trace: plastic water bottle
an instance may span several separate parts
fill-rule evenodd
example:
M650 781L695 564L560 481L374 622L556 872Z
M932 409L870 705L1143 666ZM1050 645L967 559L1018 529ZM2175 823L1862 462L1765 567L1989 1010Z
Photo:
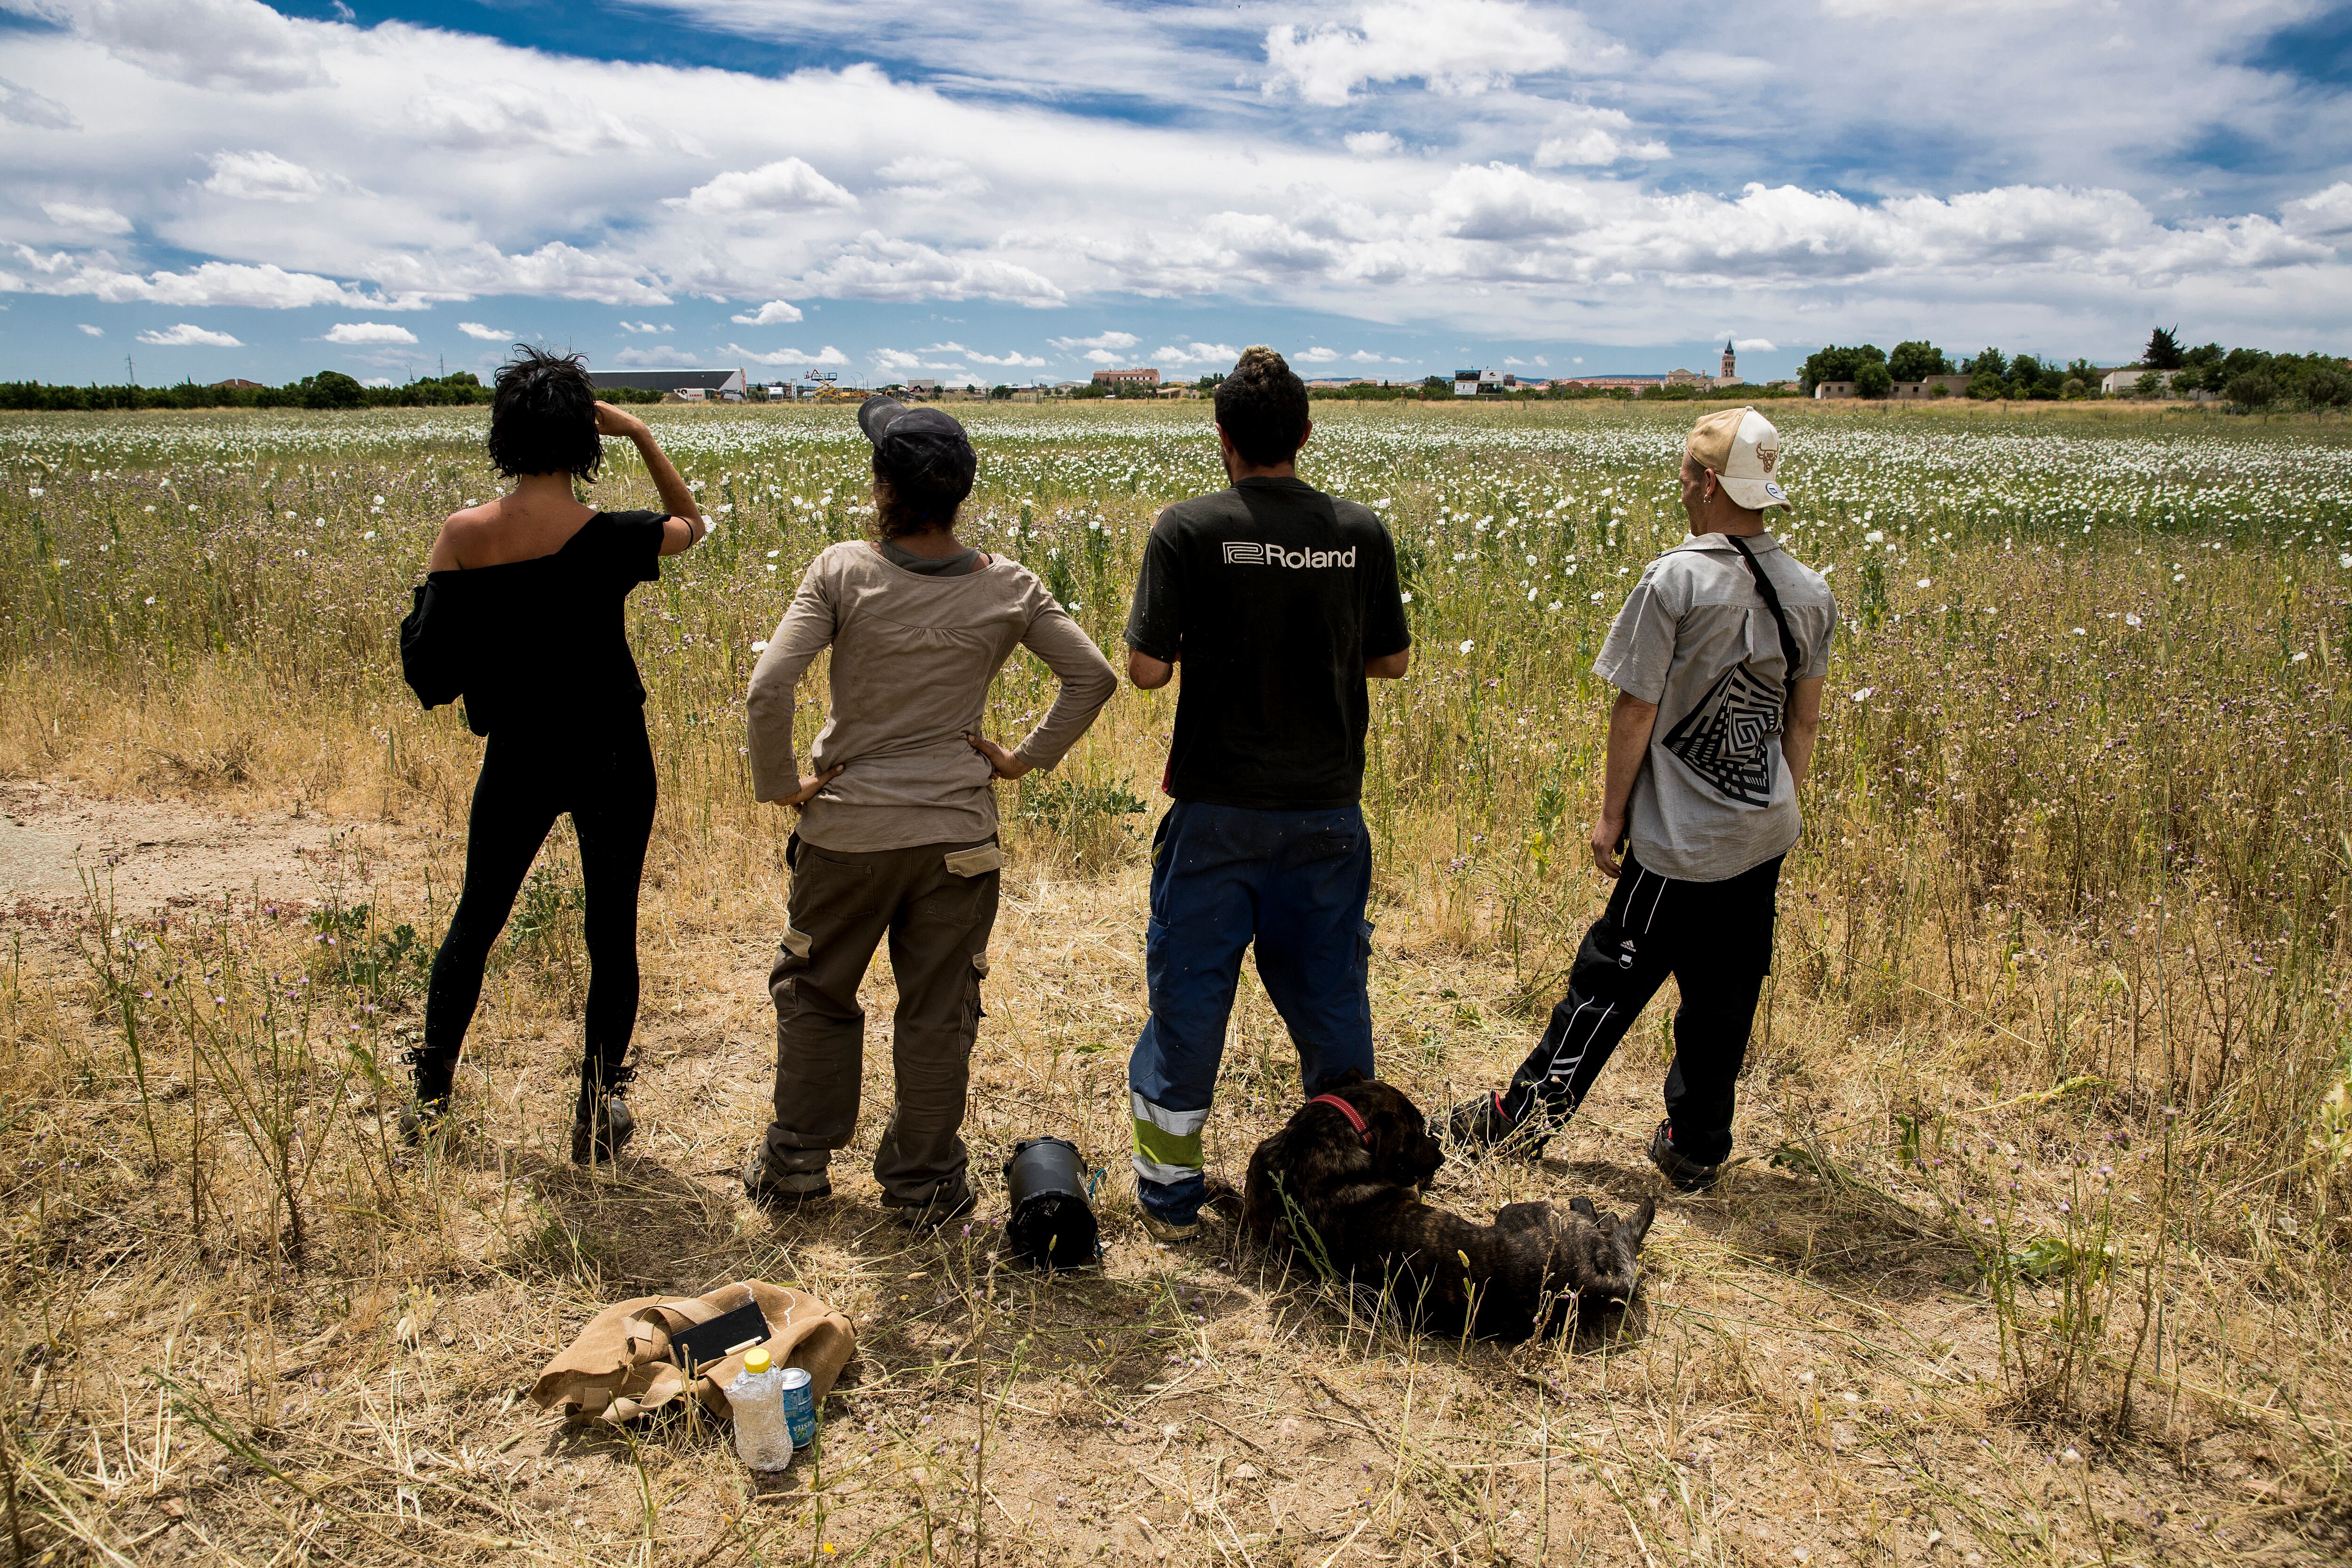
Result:
M734 1425L735 1446L740 1458L754 1471L777 1472L788 1468L795 1452L783 1411L781 1372L772 1369L769 1351L758 1347L746 1354L742 1373L729 1384L727 1392Z

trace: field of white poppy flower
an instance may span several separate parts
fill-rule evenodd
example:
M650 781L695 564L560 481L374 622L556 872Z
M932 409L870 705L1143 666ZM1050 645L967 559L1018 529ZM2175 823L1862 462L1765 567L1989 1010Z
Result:
M1829 577L1845 613L1727 1184L1707 1198L1664 1198L1637 1305L1601 1338L1516 1348L1414 1338L1368 1303L1244 1249L1171 1254L1141 1237L1125 1175L1124 1054L1142 1016L1142 857L1174 694L1123 691L1062 768L1003 790L1010 867L967 1127L986 1199L972 1226L919 1243L884 1224L862 1163L887 1103L887 964L870 975L867 1111L824 1214L775 1218L745 1204L730 1173L767 1113L769 955L782 922L782 814L751 801L741 725L749 668L805 562L864 521L866 449L845 409L651 410L717 528L631 600L662 789L644 905L638 1141L616 1171L580 1172L563 1158L583 972L575 854L560 828L502 941L459 1085L460 1136L430 1158L400 1148L391 1126L429 955L454 898L478 745L453 710L422 713L397 676L396 624L442 516L490 492L479 412L0 416L0 889L10 942L0 1004L2 1523L25 1561L1034 1562L1045 1555L1223 1563L2323 1563L2352 1550L2352 1363L2342 1320L2352 1193L2352 443L2339 424L2054 405L1871 410L1772 404L1798 507L1781 539ZM1417 649L1410 679L1376 687L1367 807L1379 837L1373 991L1381 1072L1433 1110L1522 1056L1604 890L1584 855L1609 699L1589 665L1632 576L1683 531L1673 474L1692 408L1321 405L1302 474L1381 510L1397 539ZM541 1363L600 1303L754 1277L803 1285L854 1315L862 1342L814 1456L762 1490L699 1421L572 1428L523 1397ZM1221 483L1204 405L963 407L983 458L964 534L1022 559L1114 654L1143 533L1166 501ZM1662 1001L1543 1162L1450 1162L1432 1199L1470 1214L1538 1195L1638 1202L1667 1043ZM1103 1167L1104 1268L1044 1280L999 1257L1000 1163L1015 1139L1056 1131ZM1229 1174L1299 1095L1280 1022L1246 976L1209 1143ZM998 681L992 728L1010 739L1050 696L1025 654ZM643 470L617 451L593 498L650 505Z

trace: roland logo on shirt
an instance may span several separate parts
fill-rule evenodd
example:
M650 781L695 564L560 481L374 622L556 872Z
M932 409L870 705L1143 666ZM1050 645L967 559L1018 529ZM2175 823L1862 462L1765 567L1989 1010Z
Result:
M1343 551L1307 550L1288 551L1278 545L1251 542L1226 542L1223 547L1224 563L1268 565L1300 569L1321 568L1352 568L1356 563L1356 550L1352 546Z

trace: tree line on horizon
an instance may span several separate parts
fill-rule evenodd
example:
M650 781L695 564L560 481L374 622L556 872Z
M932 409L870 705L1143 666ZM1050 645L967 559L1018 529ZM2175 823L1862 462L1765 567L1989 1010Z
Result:
M469 370L418 378L396 385L369 385L341 372L323 371L278 386L185 382L156 387L131 384L75 385L26 381L0 382L0 409L17 411L62 411L220 408L224 407L339 409L371 407L488 405L493 391ZM660 393L635 388L605 388L600 394L608 401L622 403L658 402Z
M1968 376L1964 395L1979 400L2069 400L2098 396L2105 372L2082 357L2065 363L1989 347L1954 364L1940 348L1923 341L1907 341L1889 353L1868 342L1853 347L1827 346L1809 356L1801 367L1799 390L1809 396L1822 383L1852 382L1857 398L1885 398L1895 383L1916 383L1937 376ZM2281 406L2323 409L2352 406L2352 369L2343 358L2323 353L2278 353L2252 348L2225 349L2216 342L2190 349L2179 342L2177 329L2157 328L2141 355L2133 396L2207 395L2246 411ZM1934 395L1950 395L1939 385Z

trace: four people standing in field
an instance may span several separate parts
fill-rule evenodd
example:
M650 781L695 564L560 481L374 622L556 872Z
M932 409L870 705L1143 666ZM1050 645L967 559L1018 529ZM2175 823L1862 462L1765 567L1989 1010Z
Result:
M961 425L942 411L873 397L858 412L873 450L874 538L832 545L811 563L751 678L749 748L756 797L793 808L786 923L769 984L778 1019L773 1119L740 1173L752 1199L790 1207L830 1194L829 1157L852 1140L863 1081L862 977L887 936L898 999L893 1023L894 1106L873 1161L885 1207L909 1224L936 1225L975 1206L961 1131L1003 864L992 784L1059 762L1116 690L1110 665L1031 572L957 538L978 459ZM1405 676L1412 656L1391 536L1373 510L1317 491L1295 468L1312 430L1306 387L1272 349L1251 348L1215 392L1216 431L1231 488L1168 507L1149 537L1125 635L1129 679L1147 690L1181 678L1152 851L1145 952L1150 1013L1129 1062L1135 1171L1143 1224L1163 1244L1193 1238L1213 1189L1201 1147L1244 953L1255 946L1259 974L1297 1050L1306 1094L1375 1066L1368 985L1371 846L1360 806L1370 679ZM1580 948L1567 994L1509 1085L1454 1108L1456 1142L1535 1151L1580 1104L1612 1050L1669 973L1681 988L1665 1110L1647 1153L1678 1190L1711 1186L1730 1150L1735 1088L1770 956L1779 869L1801 826L1795 795L1811 759L1835 605L1823 582L1764 532L1765 511L1782 506L1777 431L1751 408L1706 416L1687 438L1680 482L1691 534L1647 567L1593 667L1616 689L1592 857L1615 889ZM632 1129L620 1090L635 1002L635 904L653 814L654 775L621 601L705 531L692 495L639 420L597 403L579 363L526 351L499 377L489 446L514 492L448 520L402 637L404 672L428 707L463 695L471 728L490 739L469 825L466 888L434 969L412 1133L446 1116L455 1066L490 945L555 815L570 810L580 833L592 968L573 1159L611 1158ZM1059 681L1047 714L1011 750L980 732L990 684L1014 647L1027 646ZM572 499L571 480L594 472L602 432L636 442L668 513L597 512ZM802 773L793 736L796 683L828 647L831 704Z

